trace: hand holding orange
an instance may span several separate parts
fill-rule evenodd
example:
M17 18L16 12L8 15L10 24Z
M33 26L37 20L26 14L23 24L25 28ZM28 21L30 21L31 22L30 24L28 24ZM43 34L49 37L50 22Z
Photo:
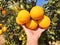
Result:
M49 17L44 15L44 9L42 7L38 6L35 6L33 7L32 8L30 11L30 14L29 11L25 10L21 10L18 14L16 18L16 23L20 25L25 24L27 28L32 29L33 29L33 30L37 28L38 25L40 28L44 28L45 29L49 27L50 25L50 18Z

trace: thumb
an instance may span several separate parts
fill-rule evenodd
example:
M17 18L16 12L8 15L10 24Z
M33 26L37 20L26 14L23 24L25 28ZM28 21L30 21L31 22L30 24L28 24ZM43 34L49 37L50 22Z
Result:
M24 29L26 34L28 35L29 33L29 29L27 28L23 25L22 26Z

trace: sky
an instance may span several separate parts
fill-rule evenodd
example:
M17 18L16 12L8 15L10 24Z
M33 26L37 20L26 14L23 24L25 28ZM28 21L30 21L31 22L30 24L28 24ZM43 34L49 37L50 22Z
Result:
M37 1L36 5L40 6L44 6L42 5L48 2L49 1L41 0L37 0Z

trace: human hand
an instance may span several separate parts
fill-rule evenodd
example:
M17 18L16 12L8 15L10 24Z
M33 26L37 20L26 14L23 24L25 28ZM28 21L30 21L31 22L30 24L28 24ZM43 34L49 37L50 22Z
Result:
M23 25L22 26L24 29L27 36L27 41L26 45L38 45L38 40L42 33L43 32L47 29L42 29L38 27L36 30L32 30L27 28Z
M23 25L22 27L24 28L26 34L28 39L31 39L38 40L42 33L43 32L47 29L42 29L38 27L36 30L32 30L27 28Z

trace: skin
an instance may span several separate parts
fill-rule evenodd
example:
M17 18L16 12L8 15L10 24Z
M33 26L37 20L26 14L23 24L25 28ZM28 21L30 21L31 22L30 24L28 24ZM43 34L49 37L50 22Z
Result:
M5 39L3 35L0 35L0 45L3 45L5 43Z
M41 35L46 29L37 28L36 30L31 30L27 28L23 25L22 27L23 27L27 36L27 41L26 45L38 45L38 40Z

